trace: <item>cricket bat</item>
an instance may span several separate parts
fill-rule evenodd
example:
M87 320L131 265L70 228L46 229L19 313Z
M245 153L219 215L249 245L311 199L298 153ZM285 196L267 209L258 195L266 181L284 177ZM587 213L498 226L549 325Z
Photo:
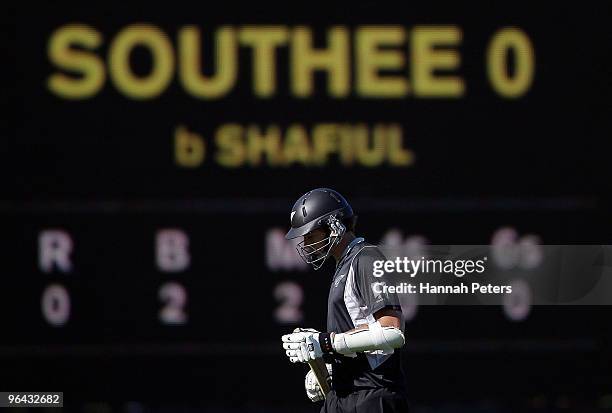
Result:
M327 369L326 363L321 359L316 359L308 362L309 365L323 393L324 397L326 397L327 393L331 390L329 382L329 373ZM295 328L294 334L303 330L299 328Z
M321 359L316 359L308 362L309 365L325 397L330 390L329 380L328 382L329 374L325 362Z

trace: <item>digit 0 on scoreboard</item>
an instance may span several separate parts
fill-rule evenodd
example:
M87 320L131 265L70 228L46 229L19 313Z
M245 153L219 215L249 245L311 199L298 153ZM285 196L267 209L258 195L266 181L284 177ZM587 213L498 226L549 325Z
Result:
M70 296L66 288L60 284L51 284L47 286L43 292L41 300L41 306L42 314L45 319L50 325L59 327L65 325L70 318L71 305Z

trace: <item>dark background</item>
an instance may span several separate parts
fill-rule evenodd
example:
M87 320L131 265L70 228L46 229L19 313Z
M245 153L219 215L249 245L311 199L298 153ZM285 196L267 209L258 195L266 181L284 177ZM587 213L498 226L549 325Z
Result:
M303 325L322 329L330 271L272 270L266 264L266 237L272 229L286 230L292 201L311 188L328 185L346 195L359 215L358 233L377 243L394 228L405 238L421 236L430 244L490 244L499 228L511 228L520 236L535 234L542 244L608 244L610 236L610 49L609 10L595 1L565 6L515 2L448 4L443 2L384 4L373 2L295 5L290 8L225 2L130 5L116 2L76 5L58 2L41 5L22 5L3 14L3 140L0 163L2 190L0 197L2 288L0 321L5 328L0 347L0 388L13 391L64 390L66 403L76 411L206 410L217 411L317 411L303 395L303 368L286 362L278 337L296 326L275 321L274 312L279 304L273 293L279 283L292 280L303 289ZM252 94L250 53L241 48L237 87L221 100L203 101L189 96L175 79L160 97L140 102L123 97L109 82L93 99L66 101L48 92L45 79L57 69L47 59L47 42L54 29L75 21L93 26L105 36L97 55L105 59L109 42L120 29L135 22L152 23L168 34L175 49L177 28L190 23L199 26L210 43L212 29L222 25L271 24L311 26L318 46L324 47L326 28L335 25L393 24L402 26L455 24L462 28L460 75L466 84L466 95L458 99L407 98L386 100L358 98L355 94L339 99L326 95L326 75L317 75L315 96L303 99L292 97L288 88L287 48L278 49L278 95L263 100ZM501 307L421 307L406 326L405 369L416 411L549 411L564 407L583 412L612 406L610 309L606 307L533 307L525 319L512 322ZM258 125L333 122L403 124L404 144L416 153L416 163L408 168L343 166L333 157L325 167L247 167L229 170L208 162L192 170L179 167L173 161L173 130L181 123L209 138L217 126L229 122ZM486 78L484 50L493 32L505 26L520 26L534 45L536 66L534 82L526 95L509 101L493 93ZM163 228L180 228L190 236L191 266L176 274L162 273L155 265L155 233ZM39 232L49 228L66 230L74 242L72 273L43 273L37 265ZM167 282L178 282L187 293L187 324L170 326L159 322L159 288ZM71 299L70 319L61 327L50 326L41 313L41 294L54 282L65 287ZM146 74L147 52L137 51L132 65ZM205 60L213 56L210 48L203 51Z

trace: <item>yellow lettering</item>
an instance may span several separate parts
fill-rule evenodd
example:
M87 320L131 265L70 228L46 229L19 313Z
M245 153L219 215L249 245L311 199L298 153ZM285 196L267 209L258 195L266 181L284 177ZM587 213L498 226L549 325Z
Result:
M250 125L247 129L247 139L248 145L247 154L247 158L251 166L260 166L262 156L266 156L269 166L277 166L281 161L280 143L281 137L280 128L276 125L269 126L263 134L257 125Z
M389 75L382 77L379 73L380 69L399 70L404 67L404 55L397 50L380 50L380 46L395 46L402 45L405 41L405 30L399 26L367 26L358 28L355 36L356 48L356 86L358 94L365 97L379 97L383 98L402 97L408 93L408 81L402 77Z
M313 144L313 164L320 166L326 165L328 159L328 155L337 151L338 149L338 138L339 138L337 125L335 124L321 123L323 124L316 124L313 128L312 134Z
M380 165L384 160L386 149L385 137L379 125L375 125L372 135L373 142L370 149L370 138L366 124L360 124L356 136L356 149L357 157L362 165L368 167L372 167Z
M103 61L94 54L85 51L75 50L70 47L76 45L88 50L96 49L101 45L103 40L101 34L90 26L78 24L72 24L60 27L51 35L48 46L48 55L51 62L62 69L83 75L79 78L71 77L61 73L55 73L48 77L47 86L50 91L65 99L85 99L93 96L101 90L105 81L105 70Z
M310 97L313 93L314 86L313 71L322 69L328 73L327 91L332 97L344 97L350 92L349 55L349 38L347 29L343 27L333 27L328 32L328 49L313 49L312 30L307 27L298 27L293 31L291 53L291 68L292 90L294 94L300 97Z
M338 127L338 131L340 138L340 162L345 166L352 166L355 160L354 147L354 131L355 127L350 124L343 124Z
M282 26L265 27L247 26L240 31L240 43L250 46L253 50L253 75L254 93L260 97L268 97L272 95L276 92L276 56L275 52L276 48L286 43L288 39L288 32L286 28Z
M416 27L413 32L411 40L413 89L416 96L429 97L461 97L465 89L463 80L456 76L436 76L434 72L438 70L456 70L460 63L460 55L454 50L439 50L435 47L446 46L457 46L462 41L462 33L459 27L453 26L432 26L430 27Z
M216 31L215 62L215 75L208 77L201 74L201 42L199 29L194 26L185 26L179 32L179 53L181 64L179 70L179 78L187 92L196 97L204 99L212 99L219 98L227 94L235 84L237 76L237 50L235 30L230 27L221 27Z
M246 151L243 142L243 129L242 125L230 123L232 124L224 124L217 129L215 136L215 141L216 145L219 150L216 154L216 162L222 166L233 168L241 166L245 163L246 155Z
M154 26L143 24L135 24L127 27L117 34L109 48L109 69L111 77L116 87L128 97L139 100L153 98L162 93L171 81L174 70L174 57L172 45L166 34ZM152 55L152 68L150 73L143 77L136 76L132 71L129 60L131 53L136 46L146 47Z
M290 166L297 161L305 166L309 164L311 155L307 132L302 125L294 124L288 127L286 134L283 154L285 165Z
M488 46L487 55L487 71L489 80L495 91L501 96L508 98L517 98L525 94L529 89L533 81L535 69L535 55L533 47L529 38L523 31L517 28L505 28L496 32ZM514 72L513 77L509 75L507 69L507 56L509 52L513 52L514 56Z
M201 165L204 159L205 153L205 145L204 140L201 135L190 131L185 127L181 125L176 128L175 133L175 160L178 165L184 167L195 167Z
M393 166L411 166L414 162L414 155L413 151L403 147L403 137L402 126L399 124L393 124L385 126L385 131L387 143L389 164Z

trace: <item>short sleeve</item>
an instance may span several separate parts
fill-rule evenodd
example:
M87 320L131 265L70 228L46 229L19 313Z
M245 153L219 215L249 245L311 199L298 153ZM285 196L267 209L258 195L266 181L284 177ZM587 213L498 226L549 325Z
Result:
M390 293L385 289L381 288L382 284L389 282L383 277L374 277L374 266L376 261L385 260L386 258L379 249L373 246L365 246L359 253L356 260L355 274L357 279L356 282L358 292L369 314L373 314L381 309L389 307L394 309L401 310L399 298L396 293Z

